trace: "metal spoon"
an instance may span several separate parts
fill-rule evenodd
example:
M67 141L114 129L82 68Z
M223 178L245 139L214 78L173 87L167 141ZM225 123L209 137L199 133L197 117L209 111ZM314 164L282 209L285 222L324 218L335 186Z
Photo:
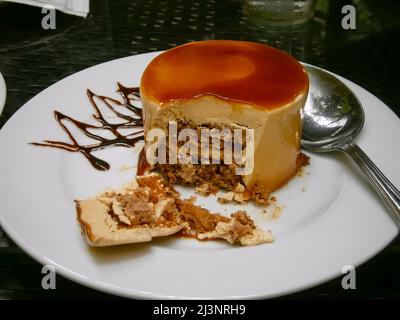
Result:
M310 90L307 101L303 111L303 122L302 145L305 149L315 152L319 152L342 151L352 158L360 168L368 179L388 209L396 223L400 226L400 192L385 176L353 140L353 139L361 130L364 123L364 112L361 104L357 98L349 88L337 78L325 71L316 67L304 64L305 69L308 73L310 81Z

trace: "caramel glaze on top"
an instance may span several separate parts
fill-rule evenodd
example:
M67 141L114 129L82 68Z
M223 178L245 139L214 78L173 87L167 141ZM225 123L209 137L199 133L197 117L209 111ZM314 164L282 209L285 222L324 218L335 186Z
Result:
M252 42L221 40L212 40L188 43L169 50L156 57L148 66L143 74L141 82L141 92L161 104L176 100L181 100L193 98L205 95L213 95L225 99L249 103L270 110L283 106L291 102L300 94L308 89L308 77L302 65L295 59L284 52L269 46Z

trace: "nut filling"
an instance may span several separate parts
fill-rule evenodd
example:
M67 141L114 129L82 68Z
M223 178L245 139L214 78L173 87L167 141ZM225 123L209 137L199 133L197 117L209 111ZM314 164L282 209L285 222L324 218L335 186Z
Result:
M267 206L271 204L271 193L261 183L255 183L251 189L246 188L242 176L235 173L238 166L236 163L228 164L224 164L224 142L220 141L217 154L214 147L210 159L217 157L219 164L198 164L194 163L184 164L170 164L168 160L169 150L168 144L166 147L167 164L155 164L151 170L161 173L169 183L189 186L194 187L197 193L204 196L215 194L221 189L227 191L227 193L219 197L219 202L224 203L233 202L243 204L253 200L258 205ZM213 124L204 124L200 126L188 120L177 120L177 130L190 129L196 130L199 137L202 129L208 129L212 133L213 129L221 130L226 129L232 130L232 127ZM309 159L305 154L300 153L297 160L298 172L302 171L302 167L309 164ZM240 146L244 155L246 151L246 139L243 138ZM210 156L201 154L201 147L199 147L196 156L200 154L200 158L206 156ZM178 140L177 147L179 148L186 142ZM162 127L167 133L166 123ZM210 137L209 145L212 142Z

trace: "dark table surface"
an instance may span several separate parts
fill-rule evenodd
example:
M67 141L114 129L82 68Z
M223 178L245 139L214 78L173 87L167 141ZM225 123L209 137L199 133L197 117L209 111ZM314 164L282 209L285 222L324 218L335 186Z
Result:
M381 99L399 116L400 112L400 83L398 79L400 50L400 2L396 0L375 1L359 0L348 1L334 0L317 0L317 11L312 21L305 25L292 28L259 28L250 24L242 12L242 1L238 0L117 0L91 0L91 13L86 19L57 13L56 30L44 30L40 27L43 16L40 9L16 4L0 3L0 70L7 84L7 100L4 111L0 118L0 128L30 98L57 81L71 74L99 63L134 54L167 49L179 44L196 40L215 39L231 39L256 41L269 44L285 50L300 60L322 67L341 75L360 85ZM41 266L15 245L0 228L0 299L116 298L115 297L83 287L57 275L57 290L42 290L41 285ZM357 269L357 290L342 290L340 277L320 286L283 298L322 299L339 298L350 299L355 298L376 299L400 298L400 246L399 237L378 255ZM341 7L352 2L357 12L356 30L344 30L341 26Z

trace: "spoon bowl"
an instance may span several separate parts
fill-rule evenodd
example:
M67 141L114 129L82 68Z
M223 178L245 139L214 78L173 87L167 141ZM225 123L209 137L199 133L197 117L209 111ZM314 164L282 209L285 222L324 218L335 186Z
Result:
M327 72L319 68L309 65L304 65L309 77L310 85L310 89L307 101L303 111L303 122L302 145L305 149L316 152L326 152L331 151L336 148L336 144L347 140L356 136L361 130L363 126L365 115L361 104L353 92L342 82L334 76Z
M354 139L362 129L364 122L365 116L362 105L354 93L341 81L336 77L324 70L307 64L303 64L308 74L310 82L310 88L306 104L302 112L303 126L302 138L301 142L304 149L314 152L321 152L340 151L344 152L353 159L360 168L374 188L388 209L393 218L400 228L400 192L376 166L373 162L361 149L354 141Z

